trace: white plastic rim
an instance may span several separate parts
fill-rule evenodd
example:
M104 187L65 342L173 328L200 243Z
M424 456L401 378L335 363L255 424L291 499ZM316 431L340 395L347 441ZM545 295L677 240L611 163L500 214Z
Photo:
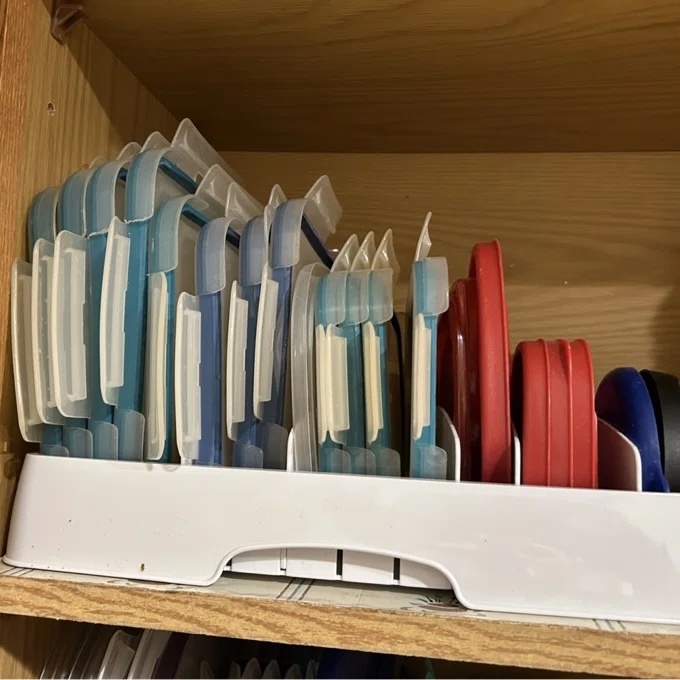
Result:
M235 280L232 285L230 297L230 308L227 335L226 366L226 428L228 438L235 442L237 437L237 425L245 420L245 384L246 380L245 357L247 338L248 301L240 297L238 284Z
M253 393L253 408L255 416L261 420L263 411L263 405L271 400L272 392L274 353L274 338L276 330L278 293L279 287L278 282L272 279L269 270L265 267L260 293L256 326L256 330Z
M89 325L89 303L87 292L89 286L88 271L88 247L87 238L64 230L58 234L55 241L53 267L53 277L50 304L49 324L50 332L50 357L54 372L54 396L57 407L63 416L73 418L89 418L90 408L88 397L88 377L89 363L85 332Z
M11 277L11 326L13 367L18 419L22 436L26 442L40 442L42 438L41 422L37 409L32 357L33 351L31 335L31 307L32 269L30 264L21 260L15 260L12 266Z
M56 406L52 377L52 364L50 354L50 305L54 251L54 244L44 239L38 239L33 247L32 266L31 325L32 353L33 370L35 381L36 404L40 420L45 423L59 425L64 424L64 419Z
M124 356L125 342L124 319L130 255L130 241L126 225L115 217L111 223L107 242L103 272L100 324L100 384L103 401L110 405L117 405L119 389L123 385L124 373Z
M148 301L147 330L146 343L144 413L146 422L145 433L145 449L144 456L146 460L156 460L161 459L166 442L166 408L167 382L166 369L168 309L169 305L167 280L164 273L149 274L147 295Z
M201 349L201 314L198 298L187 293L180 293L177 304L176 332L174 365L175 371L175 407L177 443L180 456L184 462L198 459L198 450L201 437L201 400L200 377Z

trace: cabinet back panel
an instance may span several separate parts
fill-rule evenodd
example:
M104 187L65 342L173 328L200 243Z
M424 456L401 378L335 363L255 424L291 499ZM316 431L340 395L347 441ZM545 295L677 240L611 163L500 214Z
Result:
M676 300L680 286L680 153L578 154L270 154L224 153L261 199L265 199L273 183L279 182L288 196L303 195L318 175L328 173L345 211L335 242L339 245L349 233L393 229L402 272L399 288L400 305L405 301L408 269L426 211L434 212L429 228L434 244L433 253L448 256L451 280L466 274L470 250L474 242L498 238L503 248L512 348L522 339L584 337L591 342L597 379L614 366L625 365L680 371L680 305Z
M93 29L175 115L190 116L213 142L226 150L398 152L680 150L680 81L680 0L351 0L190 0L87 0L88 19Z

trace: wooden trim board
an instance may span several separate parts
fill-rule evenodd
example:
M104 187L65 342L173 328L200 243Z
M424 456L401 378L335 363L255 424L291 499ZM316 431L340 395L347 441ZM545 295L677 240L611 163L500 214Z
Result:
M522 667L638 677L676 677L680 670L680 627L627 624L616 622L506 615L466 611L445 591L425 591L335 584L309 580L235 576L221 578L215 585L205 588L160 585L12 568L0 566L0 612L71 620L155 628L275 642L352 649Z

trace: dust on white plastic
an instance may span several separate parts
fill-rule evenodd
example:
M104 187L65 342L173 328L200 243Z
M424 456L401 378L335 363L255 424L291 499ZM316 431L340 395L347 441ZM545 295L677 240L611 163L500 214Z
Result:
M50 319L59 319L59 323L50 323L50 355L54 372L54 396L57 407L62 415L73 418L89 418L90 408L87 391L88 384L87 375L89 363L85 332L89 327L89 308L87 292L89 284L88 271L88 247L87 238L68 231L61 231L55 240L53 267L53 277L50 304Z
M13 367L18 419L22 436L26 442L40 442L42 438L41 420L37 408L32 357L34 350L31 337L31 304L32 270L30 263L20 260L15 260L12 266L11 277L11 309L12 321L11 326Z
M28 360L33 362L33 370L35 381L36 404L41 422L49 424L60 425L64 424L64 418L57 408L54 394L52 365L50 353L49 321L54 251L54 244L45 239L38 239L34 244L32 259L32 291L30 307L31 311L31 336L33 351Z
M291 348L291 387L294 442L294 469L300 471L314 471L318 469L316 420L317 416L317 387L315 383L315 310L316 290L320 278L328 273L327 267L317 263L302 268L295 284L291 306L290 344Z
M140 680L153 677L153 673L170 639L171 633L166 631L152 630L147 629L143 632L133 660L127 678L130 680Z
M140 149L140 151L146 151L152 149L158 149L167 148L171 146L170 141L165 138L159 131L154 131L149 135Z
M226 423L227 435L231 440L235 441L237 437L237 425L245 420L245 383L246 379L245 360L247 337L248 302L240 297L238 293L238 284L235 280L232 284L230 299L230 309L227 336L226 371Z
M96 677L100 680L114 680L118 678L126 678L132 663L140 639L122 630L115 631L108 644L98 673Z
M108 237L103 275L101 302L100 369L100 382L104 403L117 406L119 389L123 385L124 367L124 349L125 343L124 320L130 253L129 225L114 217L111 224Z
M191 165L186 168L189 175L199 182L205 175L210 167L217 164L221 166L230 175L240 180L235 173L217 151L212 147L189 119L185 118L180 123L173 138L171 146L182 150L191 160Z
M181 293L178 299L177 306L175 358L175 383L174 387L177 442L179 453L183 463L198 459L199 444L201 437L201 401L200 378L201 346L201 316L198 298L187 293Z
M147 353L145 365L145 407L144 411L146 420L145 431L145 460L159 460L164 451L166 431L165 386L165 373L167 350L167 344L164 331L167 327L169 302L166 276L159 271L148 276L148 288Z

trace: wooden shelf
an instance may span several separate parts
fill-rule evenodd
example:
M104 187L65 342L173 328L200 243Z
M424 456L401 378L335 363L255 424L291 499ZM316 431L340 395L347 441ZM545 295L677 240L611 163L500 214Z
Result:
M356 586L299 579L228 576L207 588L162 585L14 568L0 565L0 611L4 613L153 628L315 646L325 646L510 666L638 677L676 677L680 671L680 627L529 616L514 616L463 610L447 591L427 591Z

